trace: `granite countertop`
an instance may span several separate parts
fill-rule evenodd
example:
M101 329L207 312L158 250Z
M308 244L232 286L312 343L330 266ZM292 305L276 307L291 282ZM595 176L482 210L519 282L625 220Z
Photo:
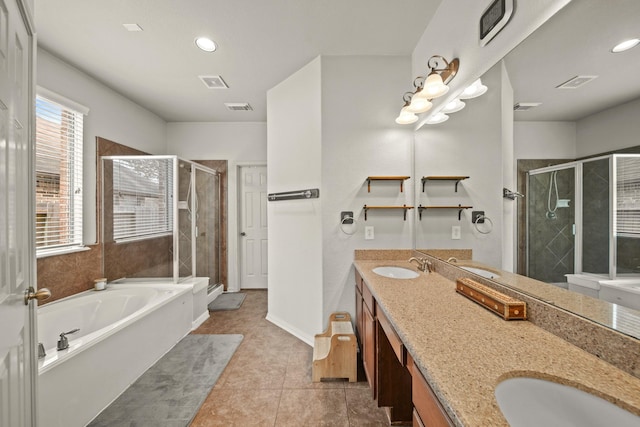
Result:
M455 292L455 283L436 273L419 272L420 276L415 279L390 279L375 274L371 270L377 266L390 265L400 266L416 270L415 265L404 260L355 260L354 266L369 286L379 305L391 322L420 370L429 382L453 421L460 426L509 426L498 406L494 393L495 385L508 378L522 376L535 377L573 386L604 398L640 416L640 379L618 369L593 355L526 321L506 321Z

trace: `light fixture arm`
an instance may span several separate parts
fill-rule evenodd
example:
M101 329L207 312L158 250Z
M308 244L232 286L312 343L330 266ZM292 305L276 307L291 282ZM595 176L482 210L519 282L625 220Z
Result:
M435 55L428 59L427 65L431 70L431 72L438 72L442 78L444 84L448 84L455 76L459 68L459 59L455 58L449 62L443 57L439 55ZM444 68L436 68L440 65L440 61L444 62L445 65Z

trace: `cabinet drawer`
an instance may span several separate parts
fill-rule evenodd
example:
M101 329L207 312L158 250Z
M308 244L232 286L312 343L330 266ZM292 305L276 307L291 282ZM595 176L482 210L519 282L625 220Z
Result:
M363 280L362 285L362 293L364 304L366 305L370 312L373 317L375 317L377 313L376 312L375 308L376 308L375 300L367 284Z
M380 310L377 315L378 321L384 332L399 362L404 366L406 366L407 358L406 354L406 350L403 344L390 322L386 317L384 313Z
M421 421L425 426L434 427L449 427L454 425L442 407L438 399L425 379L416 366L414 365L412 381L412 396L413 404Z

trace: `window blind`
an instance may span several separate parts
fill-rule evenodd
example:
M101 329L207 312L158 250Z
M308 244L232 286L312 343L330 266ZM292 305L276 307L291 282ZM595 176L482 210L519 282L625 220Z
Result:
M66 106L38 95L36 101L36 244L38 252L50 249L82 245L82 180L83 114Z
M173 164L171 159L113 159L113 236L116 241L154 237L171 233L173 228Z
M616 192L616 231L618 235L625 235L631 237L640 237L640 158L634 157L616 157L616 175L617 179Z

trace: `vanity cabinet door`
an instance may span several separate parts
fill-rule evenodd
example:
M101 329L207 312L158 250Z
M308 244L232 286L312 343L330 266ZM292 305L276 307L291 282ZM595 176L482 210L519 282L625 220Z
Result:
M363 330L363 301L361 283L361 278L357 271L356 271L355 275L356 279L355 295L356 309L356 317L355 321L356 333L361 347L360 351L362 356ZM360 283L360 286L357 285Z
M376 321L366 305L363 305L363 331L364 329L362 346L363 356L363 367L370 387L371 387L374 400L377 396L376 383Z
M415 408L413 418L413 427L422 425L432 427L450 427L454 425L444 410L440 402L425 379L416 366L414 366L412 374L412 394L413 404Z

